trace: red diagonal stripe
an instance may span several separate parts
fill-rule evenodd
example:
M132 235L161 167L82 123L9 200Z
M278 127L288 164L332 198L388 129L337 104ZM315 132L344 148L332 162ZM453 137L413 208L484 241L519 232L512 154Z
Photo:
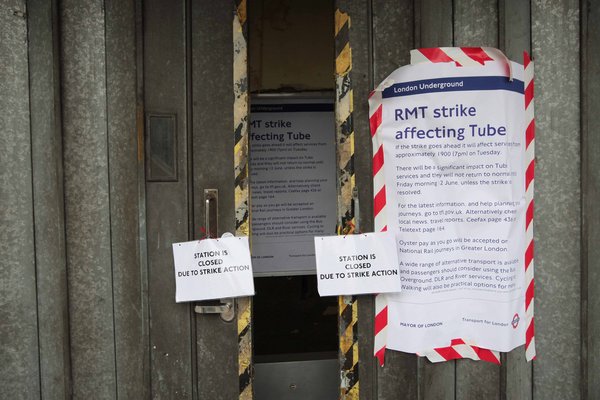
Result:
M380 146L379 148L373 157L373 176L375 176L380 170L383 166L384 164L384 159L383 146Z
M526 132L526 148L528 148L530 144L534 139L535 137L535 120L531 120L531 121L527 127Z
M382 120L382 105L379 105L379 106L370 118L370 128L371 134L373 137L376 133L378 128L381 124Z
M485 61L493 61L493 59L489 57L481 47L461 47L461 50L469 57L482 65L484 65Z
M534 330L535 332L534 325L533 320L532 320L527 328L526 333L526 345L528 346L534 336Z
M533 102L534 96L534 84L533 79L532 81L528 83L526 87L524 92L525 102L525 108L529 107L529 106L532 100Z
M524 51L523 55L524 59L524 68L527 68L529 65L531 61L530 56L528 52Z
M530 305L534 298L534 281L532 280L529 284L526 291L526 297L525 301L526 309L529 308Z
M460 339L452 339L451 342L451 346L457 345L461 345L465 344L464 340L459 338Z
M531 183L534 179L534 173L535 169L534 165L536 160L532 160L527 168L525 176L525 186L526 190L528 189Z
M526 229L529 229L530 224L533 222L534 212L534 204L533 199L529 204L526 211Z
M532 261L534 257L534 243L535 242L531 241L528 246L525 252L525 270L527 270L531 264Z
M370 99L376 92L376 90L373 90L369 93L368 98Z
M377 216L381 210L385 207L386 203L386 200L385 185L384 185L374 198L374 216Z
M462 357L456 350L451 347L445 347L443 348L438 348L434 349L440 356L446 360L451 360L455 359L462 358Z
M388 322L388 308L387 306L379 312L380 313L376 315L375 320L375 335L376 335L387 326Z
M381 229L381 232L383 232L387 231L387 225L385 226Z
M384 360L385 352L386 348L384 347L380 349L375 353L375 357L378 359L380 366L383 366L384 364Z
M501 364L499 360L494 352L490 350L481 348L474 346L473 347L473 348L475 352L481 360L493 363L499 365Z
M439 48L422 48L418 49L428 60L434 63L452 62L455 61L451 58L443 51Z

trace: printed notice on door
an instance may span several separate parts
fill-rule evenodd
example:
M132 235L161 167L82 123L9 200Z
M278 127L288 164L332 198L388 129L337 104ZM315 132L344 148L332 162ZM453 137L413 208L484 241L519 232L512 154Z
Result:
M398 261L396 249L396 241L394 235L388 232L378 232L354 235L318 237L314 237L316 256L318 291L321 296L366 294L375 293L400 292L402 287L399 278Z
M524 307L525 199L523 66L512 62L513 80L507 78L505 64L494 62L478 67L456 67L454 63L407 66L396 70L382 88L382 121L378 135L383 145L387 227L397 237L402 293L387 295L389 306L388 348L415 353L432 348L447 346L453 338L466 338L481 347L501 351L508 351L524 343Z
M208 239L177 243L172 244L173 251L176 289L176 302L182 302L217 299L254 295L254 285L249 247L247 237L224 237L219 239Z
M314 273L316 268L313 237L335 233L337 200L336 189L336 169L334 116L332 100L276 97L252 99L250 134L250 169L252 256L255 275L281 275Z

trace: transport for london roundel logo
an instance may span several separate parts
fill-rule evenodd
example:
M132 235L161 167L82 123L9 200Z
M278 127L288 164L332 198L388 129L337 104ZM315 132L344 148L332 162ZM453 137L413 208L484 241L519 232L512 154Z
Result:
M511 323L513 328L516 329L518 326L520 319L520 318L517 312L513 317L513 318Z

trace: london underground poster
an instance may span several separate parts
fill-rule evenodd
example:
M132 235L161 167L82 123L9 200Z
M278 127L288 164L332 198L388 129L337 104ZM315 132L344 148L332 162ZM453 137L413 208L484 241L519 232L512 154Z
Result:
M409 65L394 71L375 91L380 108L374 141L375 164L379 159L383 185L383 192L385 228L397 236L402 292L384 295L387 306L387 348L413 353L424 353L433 348L448 346L453 340L460 338L473 345L497 351L509 351L525 343L525 281L524 272L526 200L525 195L525 148L524 71L522 64L511 63L511 80L507 75L506 63L493 61L473 67L445 63Z

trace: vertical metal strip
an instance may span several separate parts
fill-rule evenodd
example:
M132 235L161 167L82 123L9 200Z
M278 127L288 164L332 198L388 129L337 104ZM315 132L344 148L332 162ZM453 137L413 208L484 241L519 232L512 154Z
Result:
M247 33L246 0L236 0L233 16L233 75L234 103L233 112L235 141L234 150L235 190L235 205L236 235L249 236L250 231L249 224L248 162L248 90L247 67ZM248 400L253 398L252 369L251 316L252 303L250 296L237 299L238 312L237 317L238 337L239 400Z
M352 195L355 184L354 165L353 95L350 72L352 68L352 58L349 40L350 18L348 14L336 9L335 16L335 53L336 105L335 109L338 164L339 171L338 216L341 225L338 230L338 234L349 234L354 232L355 221L352 206ZM340 388L340 399L345 400L359 399L359 374L358 367L359 357L357 336L358 322L358 304L355 296L340 296L338 300L339 306L338 326L339 330L339 356L341 373Z

